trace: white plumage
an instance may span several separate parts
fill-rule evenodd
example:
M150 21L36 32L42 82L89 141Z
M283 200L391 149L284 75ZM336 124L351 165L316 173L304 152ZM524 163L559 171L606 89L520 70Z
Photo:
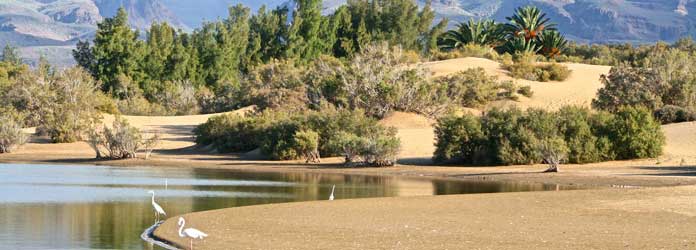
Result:
M330 195L329 200L332 200L330 201L334 200L334 195L335 185L333 185L332 190Z
M162 207L155 202L155 192L152 190L151 190L147 192L151 194L152 194L152 200L151 202L153 207L155 211L156 220L159 221L159 216L160 214L166 216L166 214Z
M182 237L186 237L190 238L190 248L193 249L193 239L201 239L201 240L208 236L207 234L197 229L193 228L188 228L184 229L185 223L184 217L180 217L178 223L179 227L180 225L179 232L179 236Z

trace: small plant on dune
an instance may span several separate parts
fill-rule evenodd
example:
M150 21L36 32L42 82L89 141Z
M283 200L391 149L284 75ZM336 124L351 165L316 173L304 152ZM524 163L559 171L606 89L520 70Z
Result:
M511 58L513 60L504 60L502 64L503 68L509 71L512 77L534 81L546 82L551 81L563 81L567 79L572 72L567 66L556 63L541 63L537 62L537 55L530 53L523 53L521 54L517 54Z
M5 153L9 153L13 151L18 147L26 143L27 139L28 139L27 135L22 132L22 128L20 124L10 117L4 115L0 115L0 154Z

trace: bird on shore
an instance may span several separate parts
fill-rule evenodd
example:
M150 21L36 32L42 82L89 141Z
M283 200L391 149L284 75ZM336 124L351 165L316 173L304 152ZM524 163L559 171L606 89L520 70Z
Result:
M179 227L179 231L178 232L180 237L188 237L190 240L190 249L193 250L193 240L196 239L201 239L201 240L208 236L208 235L199 230L194 228L190 228L184 229L185 223L184 217L180 217L178 223Z
M148 191L152 196L152 198L151 203L155 211L156 222L157 221L159 221L159 218L160 214L166 216L166 214L162 207L155 202L155 192L152 190Z
M333 185L331 193L329 197L329 201L330 199L331 201L335 199L334 198L335 185Z

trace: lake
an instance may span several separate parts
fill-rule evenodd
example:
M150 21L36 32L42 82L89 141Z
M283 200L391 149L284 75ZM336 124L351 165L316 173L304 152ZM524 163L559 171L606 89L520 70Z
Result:
M140 240L140 233L155 222L149 190L156 191L156 200L171 217L191 212L251 205L328 199L333 185L336 185L335 199L431 195L555 190L569 188L552 185L490 182L426 180L402 177L387 177L310 173L270 173L209 169L134 167L79 166L0 164L0 249L152 249L150 245Z

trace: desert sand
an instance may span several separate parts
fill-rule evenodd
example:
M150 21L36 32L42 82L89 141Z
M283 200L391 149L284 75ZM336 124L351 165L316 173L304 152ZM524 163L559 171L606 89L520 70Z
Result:
M474 248L487 249L556 248L585 249L589 248L614 249L695 248L696 229L696 186L624 190L611 187L632 187L696 185L696 122L663 126L667 141L664 155L658 159L561 166L561 173L542 175L543 166L467 167L428 166L434 150L433 121L420 115L396 112L379 123L397 128L403 147L398 166L387 168L337 168L340 159L323 159L323 163L308 165L301 161L277 162L245 159L245 155L214 154L195 146L191 130L213 115L166 117L123 116L133 125L147 132L157 131L164 139L150 160L96 161L92 151L86 143L51 144L44 138L33 137L31 142L15 153L0 155L0 162L47 163L78 163L128 166L139 165L232 169L258 171L288 171L405 176L433 178L514 181L584 186L600 190L469 195L438 197L397 198L284 204L229 209L185 215L191 225L209 232L212 236L198 245L201 249L227 249L231 248L262 249L449 249ZM519 102L506 102L491 104L554 109L567 104L588 106L601 86L599 76L609 71L609 67L574 64L566 64L574 71L567 81L544 83L516 80L520 84L531 85L535 95L531 98L521 98ZM472 67L481 67L504 80L509 78L496 62L477 58L463 58L425 64L437 75L448 74ZM169 220L156 233L161 237L181 244L186 243L173 234L175 220ZM105 116L105 123L109 123L114 117ZM251 108L233 112L243 114Z

